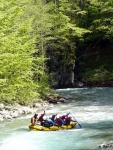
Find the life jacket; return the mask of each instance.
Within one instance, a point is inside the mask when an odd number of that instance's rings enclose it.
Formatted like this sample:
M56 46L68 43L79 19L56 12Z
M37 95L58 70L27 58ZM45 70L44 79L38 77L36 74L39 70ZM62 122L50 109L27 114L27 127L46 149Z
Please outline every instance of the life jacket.
M67 117L65 120L66 123L69 124L71 120L71 117Z
M31 119L31 123L33 124L37 121L36 120L33 116Z
M61 119L63 120L67 117L64 115L60 117L62 118Z
M39 118L38 117L38 121L42 122L44 120L43 117L45 114L41 114Z
M63 120L67 118L69 116L70 112L65 115L61 116L62 121Z
M56 118L56 120L55 120L58 125L62 125L62 122L60 118Z

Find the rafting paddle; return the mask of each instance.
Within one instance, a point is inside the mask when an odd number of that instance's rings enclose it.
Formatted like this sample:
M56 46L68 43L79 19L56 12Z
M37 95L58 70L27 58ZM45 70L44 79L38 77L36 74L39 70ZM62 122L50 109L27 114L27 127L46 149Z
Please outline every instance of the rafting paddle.
M82 128L81 124L76 120L74 116L72 116L78 124L80 128Z

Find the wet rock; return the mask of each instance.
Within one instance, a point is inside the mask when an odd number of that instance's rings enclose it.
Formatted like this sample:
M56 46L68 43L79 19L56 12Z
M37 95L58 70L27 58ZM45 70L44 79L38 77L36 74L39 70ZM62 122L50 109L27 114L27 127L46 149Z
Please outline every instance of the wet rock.
M67 95L63 97L68 100L68 99L72 99L72 96L71 95Z
M23 114L32 114L32 109L27 106L23 107L22 106Z
M50 96L48 100L49 104L50 103L56 104L60 102L62 103L67 102L67 100L68 98L64 96L60 95L56 96Z
M18 112L18 116L19 115L23 114L23 112L22 108L20 108L16 110ZM14 110L13 109L13 111L14 111Z
M12 107L10 106L6 106L4 107L6 111L7 109L8 111L12 110Z
M9 112L8 111L4 109L3 111L0 111L0 114L4 116L5 115L9 114Z
M11 114L5 114L3 117L3 119L11 119L13 118L9 115Z
M49 103L57 104L58 101L57 101L53 99L49 99Z
M12 119L12 116L11 118L10 114L8 110L2 110L4 111L0 111L0 115L1 117L0 121L2 121L6 119Z
M43 107L41 108L46 109L49 107L49 103L44 103L42 105Z
M105 143L100 145L99 148L103 150L113 150L113 141L109 141L111 142Z
M42 104L38 103L35 103L33 106L33 107L38 108L42 107Z
M11 112L10 115L12 118L16 118L20 115L19 114L16 110L15 112Z
M4 107L4 104L2 103L0 103L0 109L1 111Z
M60 98L58 102L60 102L64 103L68 102L67 99L63 98Z

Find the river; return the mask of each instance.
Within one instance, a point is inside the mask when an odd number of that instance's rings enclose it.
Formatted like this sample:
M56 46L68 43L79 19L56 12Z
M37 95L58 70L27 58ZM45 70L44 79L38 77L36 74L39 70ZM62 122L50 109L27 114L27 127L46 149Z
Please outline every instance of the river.
M29 131L28 126L30 122L30 119L31 115L23 116L19 118L12 121L8 121L0 122L0 150L97 150L99 145L105 142L109 141L113 139L113 88L76 88L74 89L60 89L55 91L59 93L72 96L72 100L68 103L59 104L55 105L56 106L47 110L46 109L46 114L49 115L56 113L59 115L69 112L73 115L82 126L82 128L81 129L78 125L76 128L68 130L52 131L45 131L47 132L41 131Z

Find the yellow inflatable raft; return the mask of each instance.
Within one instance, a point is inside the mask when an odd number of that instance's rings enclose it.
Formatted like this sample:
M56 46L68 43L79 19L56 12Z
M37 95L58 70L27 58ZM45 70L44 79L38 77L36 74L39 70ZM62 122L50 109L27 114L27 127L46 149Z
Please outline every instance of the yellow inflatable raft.
M70 129L74 128L77 124L77 122L70 122L70 124L68 125L56 126L46 127L39 125L34 125L36 126L32 125L29 125L29 129L31 130L38 131L53 131L66 129Z

